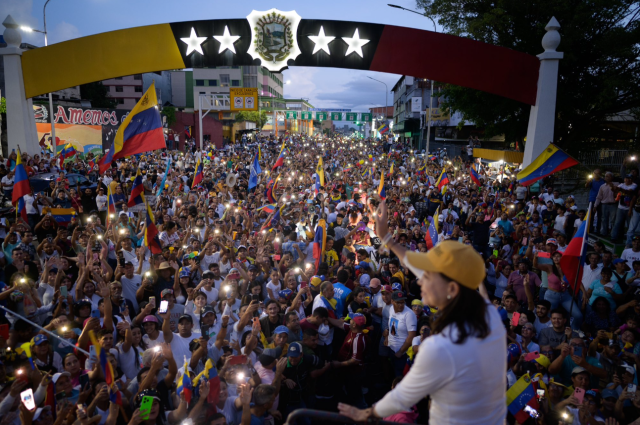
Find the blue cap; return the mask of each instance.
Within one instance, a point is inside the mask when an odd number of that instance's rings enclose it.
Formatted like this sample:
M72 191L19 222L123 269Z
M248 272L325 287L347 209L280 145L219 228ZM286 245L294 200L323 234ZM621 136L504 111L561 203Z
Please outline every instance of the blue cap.
M396 282L392 284L392 290L395 291L401 291L402 289L402 287L400 283Z
M275 335L276 334L287 333L287 335L289 331L287 327L283 325L279 325L275 330L273 334Z
M291 289L285 289L278 292L278 297L280 298L287 299L287 300L292 296L293 292Z
M287 353L287 357L298 357L302 355L302 347L299 343L295 342L291 344L290 343Z
M179 277L181 278L186 277L190 277L190 272L187 270L182 270L180 273Z
M619 397L616 391L609 389L604 389L602 392L602 397L603 399L612 398L618 399Z
M360 262L357 266L356 264L355 269L369 269L370 267L369 263L365 261L362 261L364 262Z
M33 338L31 342L35 345L39 345L45 342L49 343L47 337L43 334L39 334L34 337Z
M626 261L622 259L619 258L614 260L613 259L612 264L614 264L615 265L621 263L626 263Z

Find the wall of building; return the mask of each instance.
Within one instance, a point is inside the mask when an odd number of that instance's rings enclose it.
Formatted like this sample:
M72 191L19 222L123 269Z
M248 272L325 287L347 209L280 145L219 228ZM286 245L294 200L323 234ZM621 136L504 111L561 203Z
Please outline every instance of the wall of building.
M191 127L193 135L196 141L199 141L200 133L198 113L176 111L176 122L170 128L172 132L179 135L180 150L184 150L184 132L186 127ZM221 121L217 120L217 116L208 115L203 118L203 136L209 136L218 149L223 146L223 126Z
M103 81L103 85L107 87L108 91L108 96L117 99L118 103L116 107L118 109L124 109L131 110L133 108L143 95L143 81L141 73L128 76L105 80Z

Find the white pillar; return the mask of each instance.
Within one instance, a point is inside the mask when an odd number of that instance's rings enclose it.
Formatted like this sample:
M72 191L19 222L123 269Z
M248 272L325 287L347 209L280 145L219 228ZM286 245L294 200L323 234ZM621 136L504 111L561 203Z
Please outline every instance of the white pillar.
M540 155L549 144L554 141L554 131L558 74L559 60L563 58L563 53L555 51L561 40L559 31L560 25L553 16L545 28L547 32L542 39L542 45L545 51L538 55L540 62L539 76L537 88L536 105L531 107L524 155L523 168L527 166Z
M7 48L0 48L0 53L3 57L4 65L6 94L8 154L19 146L22 151L32 155L40 153L32 104L31 99L26 99L22 70L21 59L22 51L20 47L22 39L18 24L9 14L3 23L5 29L3 35Z

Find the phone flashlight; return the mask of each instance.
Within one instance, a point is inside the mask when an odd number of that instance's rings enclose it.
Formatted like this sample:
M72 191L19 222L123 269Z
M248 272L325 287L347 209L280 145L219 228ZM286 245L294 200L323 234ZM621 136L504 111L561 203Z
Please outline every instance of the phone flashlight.
M299 274L301 271L302 270L298 267L296 267L294 271L295 271L296 274Z
M64 325L61 329L62 332L67 332L68 328L65 326Z
M275 238L275 242L279 243L280 242L280 238Z
M110 214L109 217L113 219L115 216L114 214Z
M157 346L153 348L154 352L160 352L161 348L160 346Z
M101 240L102 239L102 235L97 235L97 239Z
M92 218L90 216L88 219L87 217L87 222L90 223L92 222Z
M225 291L225 292L229 293L231 289L230 285L228 285L224 287Z
M219 234L219 230L217 229L215 229L215 233L218 234Z
M244 380L245 377L243 372L239 372L237 375L237 380L240 381Z
M26 279L25 278L21 278L20 281L21 283L25 283L26 281Z
M636 159L636 156L631 156L630 160L631 159L633 161L637 160Z
M187 245L183 245L182 247L183 249L187 249L189 247Z

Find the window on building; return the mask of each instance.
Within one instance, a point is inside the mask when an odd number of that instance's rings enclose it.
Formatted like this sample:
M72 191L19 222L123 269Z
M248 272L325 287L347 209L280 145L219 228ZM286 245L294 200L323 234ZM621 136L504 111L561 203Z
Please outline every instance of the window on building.
M124 98L119 98L118 100L118 104L122 104L121 105L125 103L125 102Z
M123 77L116 77L115 80L123 80Z
M142 91L142 86L136 86L134 88L136 93L137 92L142 92L143 90Z
M224 87L228 87L230 84L230 75L228 74L220 74L220 86Z
M200 95L204 95L207 93L205 92L199 92Z
M239 66L231 66L232 69L238 69L241 67Z
M255 76L249 76L245 75L244 78L244 87L257 87L257 77Z
M239 87L240 85L240 80L232 80L231 82L231 86L234 87Z
M115 91L118 92L123 92L123 86L115 86Z
M204 86L204 80L196 79L196 86Z
M136 74L132 77L134 77L134 80L142 80L142 75L140 74Z
M218 84L217 80L208 80L208 85L211 86L217 86Z

